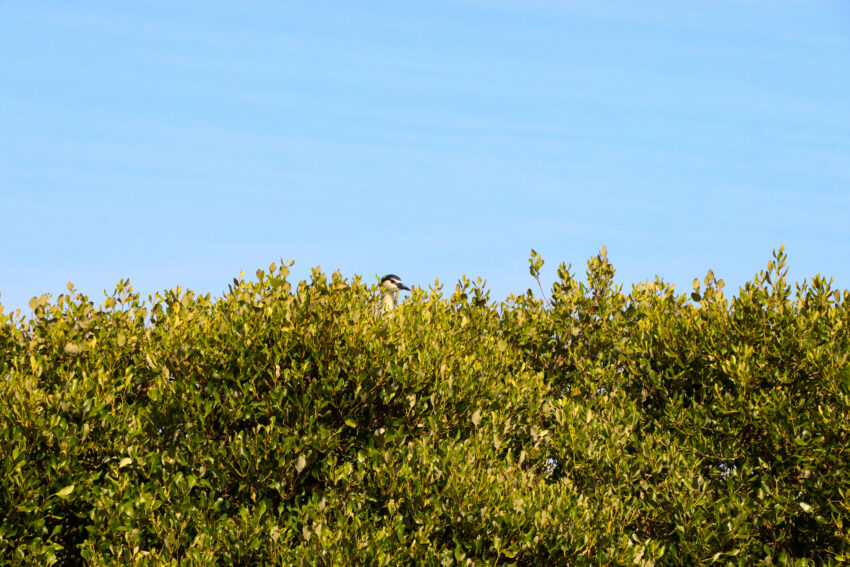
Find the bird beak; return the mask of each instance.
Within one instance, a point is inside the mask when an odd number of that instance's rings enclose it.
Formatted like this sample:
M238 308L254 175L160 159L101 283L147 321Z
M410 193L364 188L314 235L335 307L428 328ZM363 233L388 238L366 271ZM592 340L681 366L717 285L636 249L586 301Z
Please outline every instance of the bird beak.
M410 289L409 287L404 284L400 282L397 284L396 284L399 289L409 291Z

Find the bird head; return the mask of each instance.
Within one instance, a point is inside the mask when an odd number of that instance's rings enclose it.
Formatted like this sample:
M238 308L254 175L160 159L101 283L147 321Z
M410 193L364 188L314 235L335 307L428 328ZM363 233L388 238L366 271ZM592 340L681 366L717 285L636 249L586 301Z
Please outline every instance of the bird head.
M403 290L409 291L409 287L402 283L401 279L396 275L392 274L388 274L381 279L380 286L385 290L392 293L397 292Z

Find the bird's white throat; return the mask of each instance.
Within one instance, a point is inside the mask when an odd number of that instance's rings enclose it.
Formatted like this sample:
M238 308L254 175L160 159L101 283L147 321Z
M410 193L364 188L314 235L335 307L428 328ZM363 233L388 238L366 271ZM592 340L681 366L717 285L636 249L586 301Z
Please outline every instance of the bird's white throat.
M395 292L388 290L384 290L382 300L382 312L389 312L394 310L396 306Z

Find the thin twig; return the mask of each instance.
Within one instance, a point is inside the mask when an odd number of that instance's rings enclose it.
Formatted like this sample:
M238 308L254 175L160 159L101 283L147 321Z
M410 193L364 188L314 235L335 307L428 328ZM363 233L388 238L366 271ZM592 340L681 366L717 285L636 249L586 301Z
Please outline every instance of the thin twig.
M542 295L546 303L551 310L552 307L551 302L550 302L543 289L539 277L539 275L534 276L537 282L540 289Z

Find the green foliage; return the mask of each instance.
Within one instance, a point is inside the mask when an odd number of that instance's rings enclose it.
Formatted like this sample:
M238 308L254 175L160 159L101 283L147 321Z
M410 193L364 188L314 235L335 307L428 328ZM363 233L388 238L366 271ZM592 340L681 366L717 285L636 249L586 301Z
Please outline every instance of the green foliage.
M586 283L561 264L547 303L528 293L496 305L480 281L462 280L448 296L438 283L428 290L416 288L390 317L378 314L378 287L313 270L311 281L289 282L289 264L257 272L255 281L237 279L221 299L176 288L143 301L124 280L99 308L70 285L67 296L33 298L29 319L0 312L0 564L282 565L696 565L824 565L850 561L847 527L850 520L849 294L836 292L821 276L792 288L787 282L784 251L729 301L711 271L686 297L656 278L624 294L603 251L588 262ZM544 262L533 252L529 269L536 279Z

